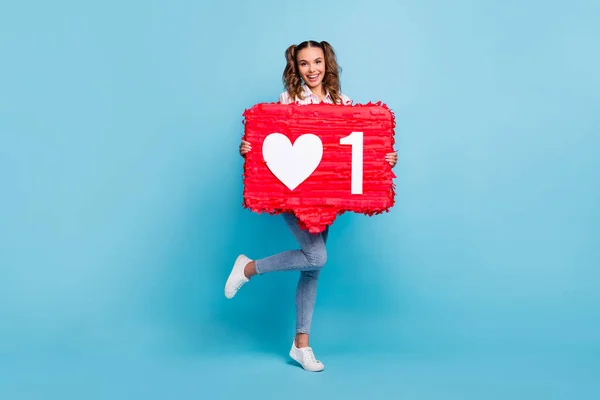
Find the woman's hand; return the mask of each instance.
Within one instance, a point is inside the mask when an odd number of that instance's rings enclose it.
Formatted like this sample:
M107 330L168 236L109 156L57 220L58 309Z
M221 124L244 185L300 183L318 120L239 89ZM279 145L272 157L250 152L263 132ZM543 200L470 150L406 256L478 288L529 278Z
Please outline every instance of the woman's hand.
M247 153L251 150L251 146L249 142L242 140L240 145L239 148L239 152L242 157L244 157L246 153Z
M387 153L385 158L387 162L391 165L392 169L396 164L398 159L397 152L393 152L391 153Z

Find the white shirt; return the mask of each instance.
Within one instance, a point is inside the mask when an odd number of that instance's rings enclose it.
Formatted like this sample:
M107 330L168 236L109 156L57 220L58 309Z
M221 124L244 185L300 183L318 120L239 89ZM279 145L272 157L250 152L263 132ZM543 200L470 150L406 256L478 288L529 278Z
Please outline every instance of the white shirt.
M309 87L303 84L303 91L304 99L300 99L296 97L295 102L297 104L303 105L310 104L316 104L320 103L318 96L312 93ZM282 104L289 104L294 102L287 91L284 91L279 97L279 102ZM350 98L340 93L341 103L345 105L351 105L352 101ZM333 99L328 92L322 103L333 104Z

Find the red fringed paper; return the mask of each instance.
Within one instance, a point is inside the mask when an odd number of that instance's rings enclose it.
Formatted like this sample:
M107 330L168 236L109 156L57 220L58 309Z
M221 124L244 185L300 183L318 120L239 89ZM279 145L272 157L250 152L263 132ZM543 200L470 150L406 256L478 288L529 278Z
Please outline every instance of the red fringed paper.
M301 228L314 233L321 232L334 221L337 216L347 211L365 214L370 216L388 211L394 204L394 173L384 157L388 153L393 152L395 120L393 113L385 104L375 103L348 105L315 104L307 105L268 103L257 104L244 112L245 122L245 140L251 143L252 149L246 156L244 167L244 206L254 212L275 214L292 211L299 219ZM264 139L272 133L284 134L293 144L303 134L314 134L321 139L323 151L321 161L309 177L292 190L282 183L267 166L262 151ZM352 146L340 144L340 139L347 137L353 132L363 132L363 167L362 194L351 194L352 158Z

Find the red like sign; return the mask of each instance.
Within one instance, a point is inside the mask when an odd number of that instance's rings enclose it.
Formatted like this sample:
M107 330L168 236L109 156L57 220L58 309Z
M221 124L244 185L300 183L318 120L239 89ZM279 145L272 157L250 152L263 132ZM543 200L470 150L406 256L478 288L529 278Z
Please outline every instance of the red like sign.
M299 218L301 227L313 233L321 232L341 214L348 211L372 215L387 212L394 203L394 173L385 159L387 153L393 152L395 119L390 109L380 103L351 105L312 104L308 105L260 103L245 111L245 140L251 143L252 150L246 154L244 169L244 206L255 212L267 212L273 214L284 212L292 212Z

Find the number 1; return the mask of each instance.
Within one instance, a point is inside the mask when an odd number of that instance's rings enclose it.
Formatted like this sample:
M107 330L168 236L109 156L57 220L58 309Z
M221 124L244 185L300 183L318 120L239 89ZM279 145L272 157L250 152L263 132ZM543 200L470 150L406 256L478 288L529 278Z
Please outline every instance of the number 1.
M353 132L348 136L340 139L340 144L345 145L352 145L352 157L351 180L351 194L362 194L363 176L363 132Z

